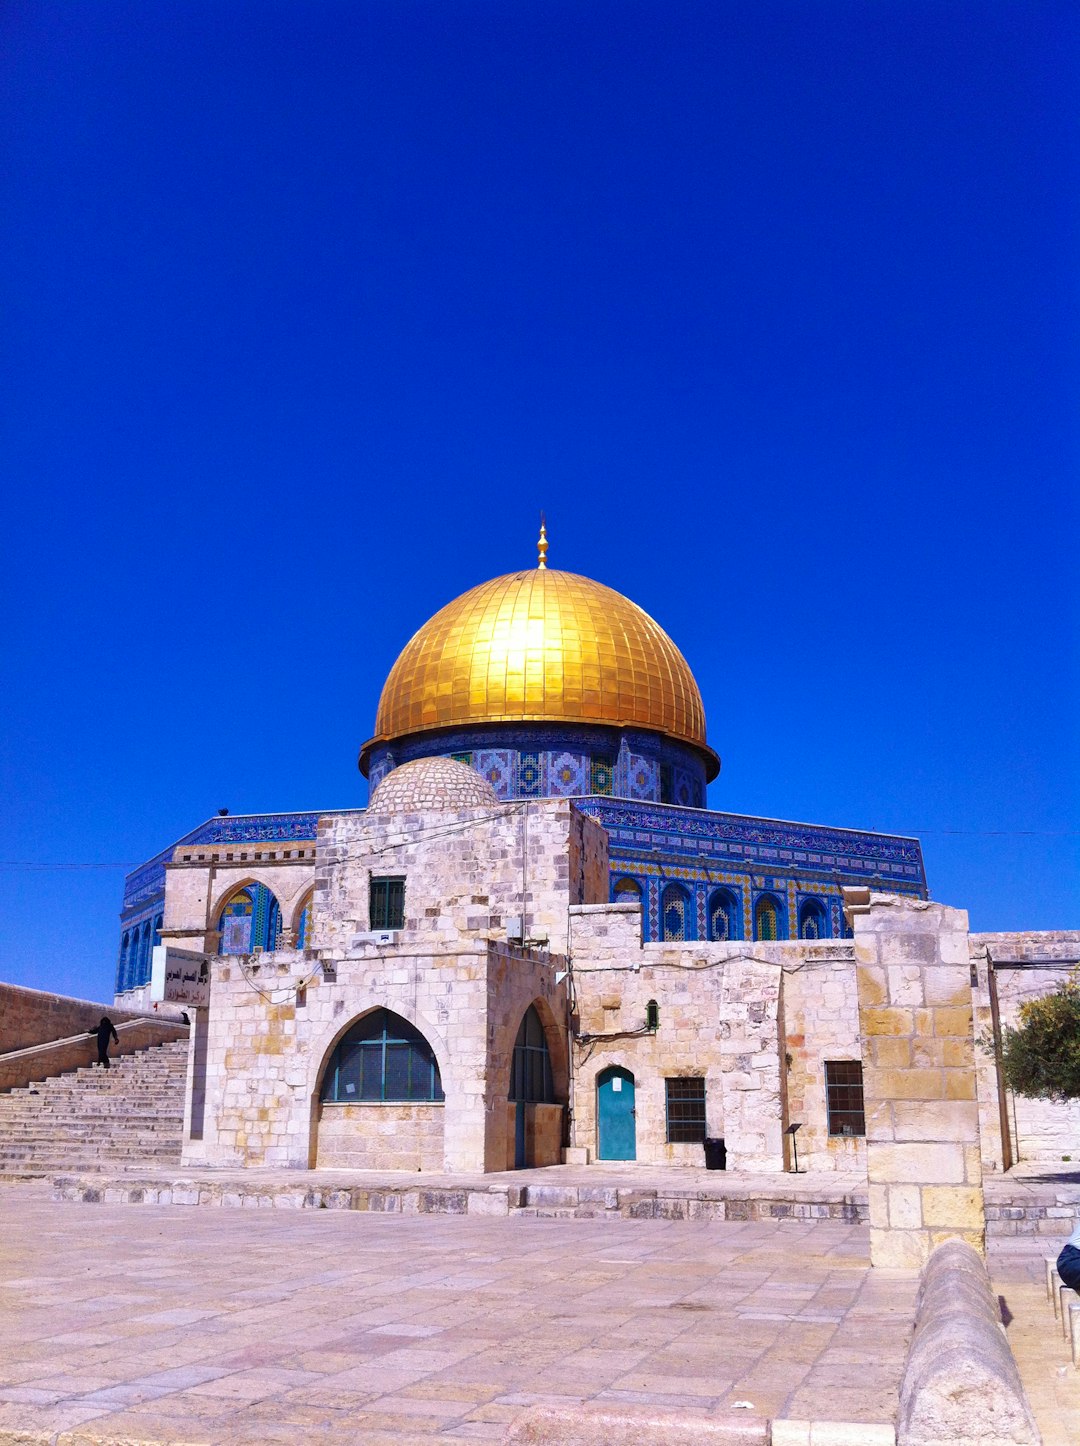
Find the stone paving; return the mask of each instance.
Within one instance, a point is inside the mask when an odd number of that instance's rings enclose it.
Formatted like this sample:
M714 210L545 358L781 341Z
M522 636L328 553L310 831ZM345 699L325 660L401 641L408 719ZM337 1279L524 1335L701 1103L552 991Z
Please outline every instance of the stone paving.
M220 1210L55 1203L41 1186L0 1187L0 1441L45 1440L64 1430L76 1441L400 1443L500 1438L528 1404L587 1400L667 1409L746 1410L746 1417L888 1421L894 1418L917 1281L913 1274L869 1269L867 1227L835 1221L717 1222L418 1216L326 1211Z

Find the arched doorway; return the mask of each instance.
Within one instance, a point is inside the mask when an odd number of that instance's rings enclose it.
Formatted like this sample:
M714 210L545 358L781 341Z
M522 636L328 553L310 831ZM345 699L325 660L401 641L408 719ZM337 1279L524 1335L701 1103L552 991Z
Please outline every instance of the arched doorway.
M438 1059L422 1032L402 1017L383 1007L362 1016L341 1035L327 1058L319 1094L317 1166L323 1168L442 1170L444 1095Z
M601 1160L636 1160L636 1128L635 1079L633 1073L619 1066L611 1066L600 1073L597 1079L597 1157Z
M521 1022L512 1052L509 1100L513 1108L514 1168L524 1168L531 1165L558 1163L561 1149L562 1108L556 1101L551 1059L543 1024L535 1007L530 1004Z

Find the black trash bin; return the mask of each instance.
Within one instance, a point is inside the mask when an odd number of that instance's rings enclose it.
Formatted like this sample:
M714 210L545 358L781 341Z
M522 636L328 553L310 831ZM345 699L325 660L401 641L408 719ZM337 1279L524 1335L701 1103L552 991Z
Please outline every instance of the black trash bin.
M705 1161L707 1170L726 1170L727 1158L726 1144L724 1138L712 1138L706 1137L704 1141Z

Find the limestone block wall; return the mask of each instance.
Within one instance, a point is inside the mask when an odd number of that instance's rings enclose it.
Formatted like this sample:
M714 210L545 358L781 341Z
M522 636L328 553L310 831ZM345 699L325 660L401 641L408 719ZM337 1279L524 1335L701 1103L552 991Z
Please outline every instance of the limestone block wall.
M984 1211L967 920L965 911L900 896L850 890L845 895L854 924L859 1006L863 1045L872 1264L891 1267L922 1268L936 1244L956 1236L981 1250L984 1242Z
M187 1027L165 1016L123 1009L0 983L0 1093L88 1065L97 1060L97 1042L87 1033L106 1013L118 1031L118 1042L110 1043L110 1055L114 1058L187 1037Z
M774 1170L784 1169L785 1081L781 1066L781 984L784 958L799 959L798 945L732 943L641 943L639 903L578 907L570 909L576 1029L574 1068L572 1144L596 1157L598 1146L597 1092L600 1073L615 1064L634 1074L637 1160L652 1163L704 1163L701 1143L667 1142L666 1078L685 1076L705 1077L707 1135L725 1138L731 1169ZM660 1025L654 1033L645 1028L648 1002L657 1001Z
M785 965L783 984L783 1014L786 1036L788 1121L800 1124L797 1136L799 1170L828 1171L865 1171L866 1149L864 1137L829 1136L824 1066L827 1061L861 1060L862 1056L853 946L831 942L809 947L800 963Z
M482 941L469 941L454 948L411 951L360 944L350 956L318 963L311 954L289 950L250 958L216 957L211 962L211 1004L205 1015L204 1058L192 1060L192 1092L202 1083L206 1095L200 1136L193 1128L190 1102L183 1162L308 1168L319 1158L322 1119L329 1120L331 1150L365 1152L382 1130L378 1121L321 1110L319 1095L323 1070L337 1040L354 1021L373 1008L385 1007L402 1016L422 1032L438 1058L444 1092L442 1169L468 1171L505 1167L509 1055L525 1009L535 1001L549 1025L565 1016L565 984L554 984L558 961ZM402 1159L404 1126L412 1126L421 1169L434 1157L431 1135L434 1119L401 1116L390 1155ZM556 1061L560 1042L552 1026L549 1046Z
M357 935L370 932L369 901L371 877L405 877L405 918L398 942L403 948L414 941L445 946L464 938L505 939L512 921L524 918L527 937L546 941L553 954L565 952L568 904L598 902L608 897L607 833L565 799L510 802L495 809L441 809L419 814L335 814L320 818L317 846L314 948L334 954L348 954Z
M96 1026L103 1015L107 1014L114 1024L146 1017L146 1011L116 1008L111 1004L97 1003L0 982L0 1052L8 1052L72 1036Z
M436 1172L443 1170L445 1106L440 1102L403 1104L377 1103L349 1104L326 1103L319 1106L316 1163L319 1168L379 1169Z
M973 934L970 939L971 957L979 982L976 997L976 1030L981 1034L990 1032L992 1021L989 987L989 967L992 960L1001 1026L1017 1026L1022 1002L1053 992L1071 973L1080 957L1080 931L1030 931L1026 932ZM1080 1101L1029 1100L1006 1091L1003 1109L995 1060L981 1048L976 1055L985 1169L998 1171L1006 1162L1031 1161L1060 1164L1067 1155L1080 1160Z
M166 894L161 934L163 942L192 951L214 953L219 945L217 926L223 906L236 891L248 883L261 882L273 893L281 909L282 949L293 945L300 910L315 878L316 858L314 845L261 847L233 845L182 845L175 850L172 861L166 865Z

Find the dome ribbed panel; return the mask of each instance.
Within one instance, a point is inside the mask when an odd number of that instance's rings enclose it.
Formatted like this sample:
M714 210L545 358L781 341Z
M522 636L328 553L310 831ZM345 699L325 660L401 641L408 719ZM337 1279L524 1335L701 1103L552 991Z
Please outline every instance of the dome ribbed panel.
M375 737L390 739L430 729L490 722L547 721L639 726L705 747L705 718L700 692L684 658L667 634L637 605L601 583L569 573L537 569L500 577L470 590L438 612L406 645L386 681L377 713Z

